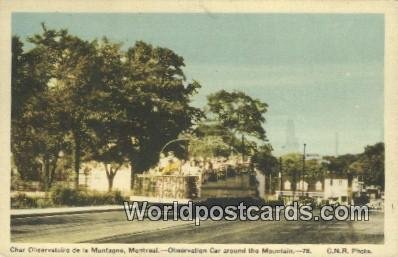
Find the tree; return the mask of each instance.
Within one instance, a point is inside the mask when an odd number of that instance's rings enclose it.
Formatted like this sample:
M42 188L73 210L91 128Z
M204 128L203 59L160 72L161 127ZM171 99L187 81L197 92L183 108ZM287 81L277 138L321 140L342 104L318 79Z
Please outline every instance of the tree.
M33 96L34 92L40 89L33 86L29 86L28 82L28 70L26 56L23 52L23 44L17 36L12 36L12 61L11 84L11 93L12 97L11 106L11 147L13 154L14 162L20 175L21 175L22 179L30 179L35 180L39 179L38 170L34 161L33 142L28 140L26 125L26 120L22 119L23 112L26 107L25 102Z
M266 135L263 126L265 119L264 115L267 111L267 104L257 99L254 99L244 93L239 91L229 92L222 90L208 96L208 102L207 106L208 112L208 121L218 124L218 126L228 131L235 136L241 135L242 139L242 143L235 146L236 148L240 148L242 155L246 152L248 147L244 147L244 137L250 137L259 140L266 141ZM246 146L255 145L255 142L248 141ZM236 138L232 138L230 144L236 144Z
M230 147L225 143L221 137L215 136L203 136L205 137L197 138L192 138L189 143L189 155L194 157L198 157L209 158L222 156L225 157L229 156L230 152Z
M242 147L241 146L241 142L231 131L224 128L219 124L217 123L212 124L207 120L205 119L200 122L197 125L193 131L193 133L198 139L213 138L222 139L223 143L227 146L228 146L228 151L229 155L241 152Z
M365 176L365 183L369 184L378 185L384 189L385 181L385 170L384 166L385 160L384 143L378 143L372 146L366 146L365 148L364 155L368 168L367 172Z
M61 151L67 148L67 142L65 142L65 135L59 130L60 124L59 110L57 110L57 103L51 95L52 92L46 91L42 93L42 97L32 98L27 108L28 109L32 110L32 112L25 112L24 118L27 122L27 134L29 139L33 144L33 151L35 154L35 158L41 171L42 180L45 186L45 190L48 190L51 186L54 180L55 173L60 155Z
M346 175L350 181L355 176L359 176L363 178L364 182L368 185L378 185L384 188L384 144L380 142L373 145L369 145L364 148L364 152L359 154L348 154L335 157L325 157L329 162L327 168L334 174L342 175Z
M51 68L47 58L48 53L41 48L35 48L27 53L23 53L22 44L17 37L14 37L12 50L13 56L12 77L12 123L11 144L15 163L22 178L27 179L36 179L41 177L46 189L50 187L53 180L56 167L60 151L66 147L63 133L60 129L60 109L57 104L57 99L52 89L48 86L48 82L51 72Z
M384 166L385 158L384 147L384 143L377 143L374 145L370 145L366 146L363 153L358 155L357 160L351 163L348 168L348 172L354 175L358 175L362 177L366 185L376 185L381 186L384 190L385 180L385 175Z
M95 61L99 70L96 71L97 83L91 93L91 95L86 98L85 133L89 140L86 140L90 146L87 150L86 159L93 160L103 163L108 181L108 191L112 191L114 179L118 171L128 160L128 154L131 149L129 144L126 145L125 132L128 128L129 122L125 114L125 110L126 106L123 105L125 95L124 73L124 69L122 60L123 54L120 49L120 45L110 42L105 38L96 45L96 56ZM133 97L133 95L128 95L128 97Z
M13 74L12 83L13 97L12 116L13 128L12 145L17 167L34 167L38 158L43 159L41 167L45 167L45 178L53 178L50 171L55 169L59 153L63 151L73 156L76 187L78 186L78 175L82 159L99 161L105 164L110 188L119 166L126 161L130 163L132 172L142 172L158 162L160 151L167 142L176 138L181 134L190 131L192 126L203 117L202 111L190 105L191 98L201 86L197 81L187 82L182 69L184 65L183 58L166 48L156 47L140 41L126 51L122 51L119 44L110 43L105 37L102 41L86 41L69 34L67 30L50 30L43 24L43 33L32 36L27 40L34 45L27 53L23 53L22 44L17 38L13 38Z
M287 154L281 157L282 158L283 170L283 176L286 177L286 176L291 179L292 183L292 187L293 191L297 191L297 182L299 181L301 172L302 172L302 163L301 165L302 156L299 154L295 154L291 153L293 154Z
M36 64L36 69L42 67L47 69L46 83L52 92L52 97L56 98L58 105L56 108L60 111L61 121L59 128L66 137L71 139L74 161L75 180L76 188L78 185L78 179L83 148L89 143L84 140L88 138L86 132L86 106L87 98L91 95L92 91L98 83L96 73L99 69L95 60L96 54L95 41L91 42L85 41L75 36L70 35L67 30L61 30L57 31L48 29L42 23L43 32L41 35L37 34L29 38L28 41L36 46L30 52L40 52L43 54L42 63Z
M144 171L158 162L160 151L166 143L178 137L178 135L187 131L202 117L202 112L197 108L190 106L191 97L195 94L200 87L199 83L195 81L188 83L182 70L184 63L183 58L174 53L171 49L156 47L138 40L134 46L128 49L126 56L126 81L123 100L124 112L128 121L124 136L126 145L130 145L129 156L132 174Z
M272 149L271 145L267 144L269 145L263 145L259 147L259 148L252 157L252 162L255 166L258 169L268 176L277 174L279 166L277 158L272 155Z
M127 157L123 148L123 142L120 142L120 138L118 136L119 128L116 123L111 120L105 123L100 123L94 128L95 132L94 138L95 146L90 155L90 159L103 163L107 177L108 181L108 191L112 191L113 187L113 182L116 175L118 171L126 161Z
M264 114L266 113L268 105L257 99L254 99L244 93L239 91L229 92L222 90L208 96L208 102L209 112L215 115L217 119L223 127L232 131L242 134L246 134L262 140L266 140L265 131L262 125L265 121Z
M311 184L316 181L323 179L324 176L327 169L323 164L316 160L305 160L305 169L303 172L303 155L298 153L291 153L282 156L283 174L281 175L286 176L292 180L292 185L294 191L298 189L296 185L299 181L303 179L307 181Z
M352 163L358 159L358 155L350 154L344 154L346 155L341 155L336 157L332 156L326 156L325 158L328 162L327 166L328 170L329 170L335 174L340 175L345 175L349 171L349 167Z

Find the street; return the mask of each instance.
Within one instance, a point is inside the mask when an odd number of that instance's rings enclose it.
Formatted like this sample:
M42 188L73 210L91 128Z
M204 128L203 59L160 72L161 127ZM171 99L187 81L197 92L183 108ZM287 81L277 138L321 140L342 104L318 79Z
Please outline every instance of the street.
M195 226L193 222L181 221L127 221L123 211L108 211L110 212L87 213L48 216L40 217L11 218L11 242L77 243L81 242L94 243L208 243L223 244L227 243L258 244L275 243L280 244L287 243L310 244L334 243L357 244L367 243L382 244L384 239L384 212L371 212L369 221L333 221L329 222L313 221L288 221L284 220L278 221L202 221L200 226Z

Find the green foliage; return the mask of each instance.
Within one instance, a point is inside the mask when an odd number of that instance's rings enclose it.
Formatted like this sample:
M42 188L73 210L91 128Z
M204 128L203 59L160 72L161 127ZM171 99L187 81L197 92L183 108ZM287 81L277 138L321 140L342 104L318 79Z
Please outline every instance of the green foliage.
M86 89L96 82L91 79L92 62L93 44L72 36L65 30L48 30L43 24L43 33L35 35L27 40L35 46L26 53L21 52L20 45L16 37L13 44L13 57L14 61L13 70L15 78L12 82L12 102L19 105L13 108L12 117L12 146L16 164L23 177L31 178L39 173L47 187L51 186L59 155L61 150L68 151L72 148L75 153L75 167L79 167L82 134L84 131L81 118L84 113L84 98L90 91Z
M28 195L24 193L19 193L12 197L11 198L11 208L16 209L38 208L45 208L54 207L54 205L51 199L47 198L42 198L35 196L33 197Z
M39 180L39 174L37 164L35 161L34 142L33 138L31 138L32 131L26 127L27 119L23 117L24 112L33 112L27 108L24 103L28 101L39 89L35 80L31 80L30 86L26 81L29 81L31 72L29 73L27 56L23 52L23 44L18 37L14 36L12 39L12 61L11 92L12 96L11 111L11 146L15 164L21 172L22 179Z
M73 206L108 205L116 205L121 204L126 199L121 195L120 191L118 191L103 193L95 191L86 191L76 190L65 187L58 186L53 188L50 193L50 198L33 197L29 196L24 193L19 193L11 198L11 207L15 209L32 208L48 208L52 207Z
M283 206L284 204L284 200L269 200L265 202L266 205L275 207L276 206Z
M249 155L254 153L256 151L258 140L262 141L266 141L265 131L262 124L265 122L264 114L266 113L268 105L257 99L254 99L240 91L228 92L224 90L221 90L208 96L208 102L206 107L207 117L196 129L196 133L199 135L212 135L221 137L225 143L229 145L231 149L240 153Z
M201 157L208 158L221 156L225 157L229 156L230 152L230 146L229 146L225 143L221 137L217 136L205 136L201 138L193 138L189 143L189 152L190 156L195 157Z
M45 57L39 64L34 66L36 69L42 67L46 69L48 74L45 84L50 94L44 101L49 102L53 102L56 104L48 108L54 114L59 116L56 128L61 138L57 142L62 141L69 145L69 149L63 149L66 151L70 149L73 153L74 169L76 174L75 178L77 184L81 158L88 138L86 128L87 98L90 97L94 87L98 82L96 74L97 69L95 41L91 42L85 41L75 36L71 35L65 30L48 30L43 24L43 33L40 35L35 35L28 40L36 46L30 52L38 52Z
M51 199L47 198L34 197L26 195L25 193L19 193L15 196L11 197L11 208L15 209L19 209L40 208L47 208L54 207L54 205Z
M304 170L303 172L303 155L296 153L291 153L282 156L282 166L283 176L287 176L291 179L293 188L295 188L297 182L303 177L311 183L323 179L323 178L327 171L327 169L323 164L316 160L306 160Z
M384 166L385 160L384 143L378 143L371 146L366 146L364 152L358 156L358 159L349 166L348 170L353 174L362 176L366 185L380 185L384 190L385 180L385 175Z
M129 97L129 93L125 95L125 106L129 108L124 110L129 121L128 125L130 129L124 130L126 139L133 139L125 143L131 142L131 148L130 161L134 169L138 172L145 170L157 163L160 151L165 144L171 140L176 139L178 135L189 130L203 115L199 109L190 106L190 99L192 95L196 93L200 86L199 82L186 83L182 68L184 65L183 58L179 56L169 49L165 48L155 47L149 44L139 41L133 47L128 49L126 56L126 68L128 73L126 90L132 92L133 97Z
M16 166L23 179L41 179L47 188L51 187L61 152L67 155L64 159L72 162L77 185L81 160L96 160L106 165L110 188L118 166L128 161L135 172L141 172L148 169L158 161L160 150L167 142L176 138L182 133L189 130L204 115L200 110L190 105L191 98L201 86L197 81L187 82L183 72L184 60L170 49L158 47L140 41L126 51L122 50L120 44L112 43L106 38L89 42L72 35L66 30L48 30L43 23L43 32L32 36L27 40L34 46L24 53L22 42L15 36L12 42L12 151Z
M222 90L208 96L208 105L209 111L217 120L223 128L241 134L245 134L264 141L266 139L264 127L262 126L265 121L264 115L267 111L268 105L257 99L254 99L244 93L239 91L229 92Z
M28 197L25 193L18 193L18 194L12 197L11 198L11 207L14 208L37 208L37 198L32 197Z
M258 169L267 175L276 175L277 173L279 168L279 164L277 158L274 157L271 152L273 148L269 145L264 145L260 147L252 157L252 162L255 166Z
M385 161L384 143L377 143L375 144L366 146L363 153L358 154L354 155L343 155L336 157L326 157L329 161L328 167L330 171L336 174L344 174L351 178L354 176L360 176L364 181L366 185L376 185L380 186L384 189L385 177L384 165Z
M53 202L51 198L36 198L36 208L48 208L55 207Z
M122 196L120 192L118 191L103 193L98 192L94 191L87 191L71 189L66 187L55 187L51 192L51 198L54 205L59 206L82 206L93 205L116 204L121 204L125 200Z
M22 171L21 176L25 179L29 179L36 180L43 176L47 178L46 184L51 182L52 174L57 161L59 151L64 147L63 135L60 130L61 122L60 114L58 111L58 100L53 97L53 93L48 87L47 83L50 77L51 71L51 65L45 57L48 53L41 47L35 49L26 53L22 53L22 45L17 37L13 37L13 54L12 104L11 122L12 122L11 144L15 162L18 170Z
M330 162L327 166L330 171L333 171L334 174L341 175L347 174L349 169L349 166L358 159L358 155L350 154L344 154L346 155L341 155L336 157L332 156L330 157L326 157L324 158Z

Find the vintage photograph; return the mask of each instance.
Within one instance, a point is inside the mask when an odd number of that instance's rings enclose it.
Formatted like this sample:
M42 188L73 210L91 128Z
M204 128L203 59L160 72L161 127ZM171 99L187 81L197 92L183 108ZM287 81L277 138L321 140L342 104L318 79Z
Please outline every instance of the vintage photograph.
M12 243L195 244L384 244L385 158L385 97L385 18L381 13L177 13L12 12L11 17L11 132L10 233Z

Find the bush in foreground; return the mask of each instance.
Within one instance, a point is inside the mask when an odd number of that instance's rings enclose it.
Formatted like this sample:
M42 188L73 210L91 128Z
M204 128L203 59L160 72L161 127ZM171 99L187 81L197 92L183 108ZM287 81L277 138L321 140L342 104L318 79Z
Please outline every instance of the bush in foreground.
M49 197L45 198L28 196L27 194L23 193L19 193L11 198L11 208L17 209L32 208L46 208L55 207L78 206L106 205L114 205L122 204L125 199L122 196L120 191L106 192L106 193L95 191L91 191L77 190L65 187L54 187L50 192Z
M104 193L96 191L90 191L78 190L62 187L55 187L51 192L51 198L54 204L64 206L62 205L71 206L79 206L94 205L117 204L123 204L124 199L119 191L115 191L109 192Z

